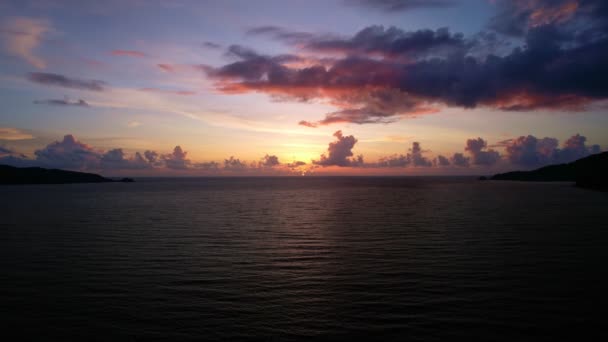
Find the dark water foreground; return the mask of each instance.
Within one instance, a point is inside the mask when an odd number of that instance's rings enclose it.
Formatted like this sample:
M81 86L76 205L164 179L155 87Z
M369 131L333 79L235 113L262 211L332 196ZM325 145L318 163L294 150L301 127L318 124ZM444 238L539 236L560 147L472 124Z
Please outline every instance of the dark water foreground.
M588 338L594 334L606 338L608 235L608 195L558 183L480 182L465 179L379 178L285 178L281 179L211 179L142 181L134 184L85 184L0 187L0 312L4 335L40 340L181 339L243 339L251 336L281 340L320 336L336 338L362 336L399 340L446 340L451 339L515 341Z

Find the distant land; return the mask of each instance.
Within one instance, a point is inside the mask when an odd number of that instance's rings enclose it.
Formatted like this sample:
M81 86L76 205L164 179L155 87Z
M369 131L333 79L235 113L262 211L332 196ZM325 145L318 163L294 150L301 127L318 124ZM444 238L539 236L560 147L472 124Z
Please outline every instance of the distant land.
M575 161L570 163L546 166L532 171L517 171L497 174L489 179L493 180L537 181L551 182L552 181L570 181L575 182L577 186L597 190L608 191L608 151L603 153L595 154Z
M116 181L96 174L62 170L56 169L48 169L37 167L20 168L6 165L0 165L0 184L57 184L80 183L101 183L114 182ZM119 182L134 182L129 178L122 178Z

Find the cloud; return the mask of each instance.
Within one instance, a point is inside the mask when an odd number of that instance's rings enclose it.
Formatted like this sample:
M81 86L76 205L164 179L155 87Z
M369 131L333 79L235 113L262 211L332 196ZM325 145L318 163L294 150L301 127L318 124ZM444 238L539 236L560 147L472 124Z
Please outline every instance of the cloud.
M182 150L181 146L176 146L171 154L161 155L166 167L172 169L187 169L191 164L190 160L186 158L187 152Z
M459 33L453 34L446 28L440 28L436 30L425 29L414 31L405 31L395 27L369 26L356 33L354 36L345 38L327 38L317 37L305 43L304 48L312 51L333 53L337 52L350 55L364 55L407 58L409 60L437 55L444 55L464 52L472 46L473 42L466 41L463 34Z
M130 121L127 123L127 127L132 128L134 128L139 127L143 125L141 122L137 121Z
M390 13L402 11L408 11L423 8L440 8L453 6L456 2L449 0L344 0L346 4L360 6L369 9L379 10L385 12Z
M600 145L594 145L590 146L586 145L586 137L578 134L572 136L564 142L563 146L560 148L557 139L547 137L540 139L532 135L522 136L502 142L505 148L507 158L511 164L531 168L550 164L561 163L566 163L588 156L588 155L600 152Z
M504 142L507 159L513 164L529 167L537 166L547 164L555 160L556 156L555 154L558 143L557 139L546 137L542 139L539 139L531 135L523 136Z
M114 56L126 56L130 57L143 58L148 56L144 53L140 51L132 50L112 50L111 53Z
M243 162L239 159L235 158L231 155L230 158L224 160L224 170L235 172L245 171L248 167L246 163Z
M500 160L500 156L499 152L492 149L486 150L487 142L481 138L475 139L467 139L466 144L465 150L471 154L472 158L472 163L475 165L479 165L490 166L496 164Z
M427 151L423 151L419 142L413 142L411 147L406 155L401 154L397 154L385 157L380 158L376 166L383 167L404 167L408 166L421 167L429 167L433 166L433 162L423 155Z
M43 149L35 151L36 161L40 166L55 168L61 168L81 170L86 169L95 169L98 167L101 154L90 146L79 141L72 135L64 135L63 140L54 142L48 145Z
M105 82L97 80L83 80L72 78L67 77L63 75L56 74L50 73L44 73L34 72L28 74L28 80L37 83L45 85L56 86L75 89L94 91L104 91Z
M260 36L265 36L292 44L304 43L313 39L317 36L309 32L293 31L282 27L276 26L258 26L247 30L247 35Z
M413 166L423 166L428 167L432 166L432 162L430 160L423 156L424 151L422 150L419 142L413 142L412 145L410 157Z
M218 67L202 66L219 91L228 94L263 93L275 100L327 103L337 108L320 120L301 120L299 124L310 127L339 123L389 123L403 118L436 112L443 107L470 108L484 107L506 111L550 110L555 111L586 111L592 105L608 99L608 86L603 77L608 71L608 2L595 0L580 0L576 8L565 0L527 1L499 1L498 7L517 17L524 7L521 23L512 18L508 21L522 30L518 40L505 39L500 31L483 31L467 36L446 29L407 31L394 27L370 26L350 36L324 35L293 31L274 26L257 27L249 30L248 34L263 35L291 44L298 52L294 54L265 55L253 49L232 45L226 55L236 60ZM302 51L315 55L302 57ZM507 51L507 43L514 43ZM332 53L333 58L323 59Z
M470 158L464 156L464 154L460 153L454 153L451 159L452 165L460 167L468 167L469 165Z
M268 154L263 157L261 164L262 167L274 167L280 165L280 163L278 157L275 155L268 155Z
M58 99L36 100L32 102L35 104L46 104L50 105L67 106L89 107L89 104L85 101L81 99L80 99L76 101L70 101L67 97L63 99Z
M531 29L543 26L561 26L566 30L573 30L575 26L582 22L586 22L584 26L580 26L576 29L582 28L581 33L589 33L588 29L590 25L605 29L605 27L608 11L608 6L604 0L542 0L528 1L518 0L514 1L510 0L497 0L498 13L491 19L488 26L493 29L503 34L518 37L523 36Z
M408 155L397 154L385 157L381 157L378 162L378 166L381 167L404 167L409 165L411 161Z
M22 131L16 128L6 127L0 127L0 140L24 140L33 139L34 137L30 134Z
M327 150L327 155L323 153L318 161L313 161L313 164L324 166L338 166L342 167L349 166L361 166L363 163L363 157L360 155L355 158L351 158L353 154L352 150L357 142L357 140L353 135L343 136L342 131L338 130L333 135L337 140L330 143Z
M15 161L19 162L19 160L23 160L27 157L26 156L15 151L7 147L1 146L0 147L0 164L11 164L11 161Z
M442 155L438 155L436 159L436 164L440 166L449 166L450 164L450 162L448 158Z
M178 95L183 96L189 96L194 95L197 93L196 92L188 90L171 90L167 89L151 88L140 88L141 91L148 92L164 94Z
M168 64L164 64L160 63L162 64L157 64L158 67L162 70L166 72L174 72L176 71L174 67L172 65Z
M153 166L137 151L133 157L128 159L122 149L118 148L107 151L103 154L100 159L100 168L108 170L115 169L145 169L150 168Z
M6 50L12 55L20 57L33 66L39 69L44 69L46 66L46 61L35 53L36 48L41 44L45 35L53 31L53 28L49 22L45 20L32 18L19 17L9 18L0 29L0 33L3 39Z
M222 45L212 42L207 41L202 44L203 47L213 49L221 49L222 47Z
M206 162L198 163L194 164L194 167L201 170L217 172L219 169L220 164L214 161L210 161L212 162Z

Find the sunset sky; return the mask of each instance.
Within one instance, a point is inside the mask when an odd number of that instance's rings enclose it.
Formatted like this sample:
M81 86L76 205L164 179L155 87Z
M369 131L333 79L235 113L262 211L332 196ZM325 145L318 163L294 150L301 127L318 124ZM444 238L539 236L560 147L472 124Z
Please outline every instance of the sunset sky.
M545 0L523 1L478 0L190 1L120 1L3 0L0 6L0 164L52 167L99 172L106 175L221 175L325 174L398 175L485 174L504 170L527 169L553 163L570 161L608 148L608 2L600 0Z

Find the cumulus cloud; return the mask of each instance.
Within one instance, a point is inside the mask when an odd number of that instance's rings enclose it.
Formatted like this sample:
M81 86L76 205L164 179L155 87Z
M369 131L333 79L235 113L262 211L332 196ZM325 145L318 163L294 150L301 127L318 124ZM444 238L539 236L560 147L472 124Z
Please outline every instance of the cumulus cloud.
M440 166L449 166L450 164L450 162L448 158L442 155L438 155L436 159L436 164Z
M190 160L186 158L187 152L182 150L181 146L176 146L171 154L161 155L166 167L172 169L187 169L191 164Z
M231 171L245 171L248 167L246 163L237 158L234 158L234 156L230 156L229 158L224 160L224 170Z
M266 167L274 167L280 165L280 163L278 157L275 155L270 155L266 154L263 158L261 164L261 166Z
M423 151L419 142L413 142L411 147L406 155L401 154L397 154L385 157L381 157L378 162L376 166L383 167L404 167L408 166L421 167L429 167L433 166L433 162L429 159L423 155L427 151Z
M348 166L359 166L363 164L363 158L361 155L354 158L352 150L357 142L357 140L353 135L345 136L343 135L341 130L337 130L333 135L337 140L333 142L330 142L327 150L327 154L321 154L319 161L313 161L314 164L322 166L339 166L343 167Z
M452 165L460 167L468 167L470 158L469 158L463 155L465 154L459 153L454 153L451 159Z
M35 151L36 161L42 166L56 168L63 168L80 170L87 169L94 169L98 167L101 156L99 152L95 150L90 146L77 140L74 136L69 134L64 136L63 140L54 142L39 150Z
M558 143L557 139L546 137L542 139L539 139L531 135L523 136L504 142L507 159L513 164L525 166L536 166L549 163L555 160L556 156L555 154Z
M564 142L563 146L560 148L557 139L547 137L540 139L532 135L523 136L503 142L508 160L515 165L520 165L526 167L535 167L557 163L566 163L588 156L588 155L600 152L600 145L594 145L588 146L586 143L587 137L577 134L572 136Z
M100 169L143 169L150 168L153 166L137 151L132 158L128 158L125 154L122 149L118 148L107 151L103 154L100 159Z
M500 156L499 152L492 149L487 149L487 142L481 138L475 139L468 139L466 143L465 151L468 151L471 155L472 159L472 163L476 165L482 165L489 166L493 165L500 160Z
M419 142L413 142L411 150L410 159L412 163L413 166L424 166L428 167L432 166L432 162L430 160L423 156L423 151L422 150Z
M36 48L40 45L46 35L53 31L53 27L48 21L40 19L21 17L9 18L0 28L0 34L3 39L6 50L13 55L22 58L31 65L39 69L45 69L47 62L35 52Z
M291 44L301 52L314 53L313 63L299 64L293 61L304 58L300 55L266 55L244 47L232 46L227 53L234 61L218 67L204 66L203 69L219 91L229 94L254 92L265 93L278 100L324 101L338 108L319 120L302 120L299 124L311 127L339 123L388 123L402 118L433 112L443 106L464 108L489 107L505 111L556 110L587 110L590 105L608 99L608 87L603 77L608 71L608 6L605 1L593 0L568 1L564 0L498 1L499 18L520 30L519 40L509 40L515 44L508 50L502 45L505 29L490 28L467 37L447 29L407 31L394 27L370 26L350 36L296 32L273 26L259 27L249 30L249 34L263 35ZM371 2L390 7L393 1ZM318 62L329 54L334 58Z
M85 100L79 99L74 101L70 101L67 97L63 99L56 99L36 100L32 102L35 104L45 104L49 105L66 106L70 106L89 107L89 105Z
M56 86L75 89L94 91L104 91L105 82L97 80L83 80L74 78L70 78L63 75L51 73L46 73L34 72L28 74L28 80L37 83L45 85Z

